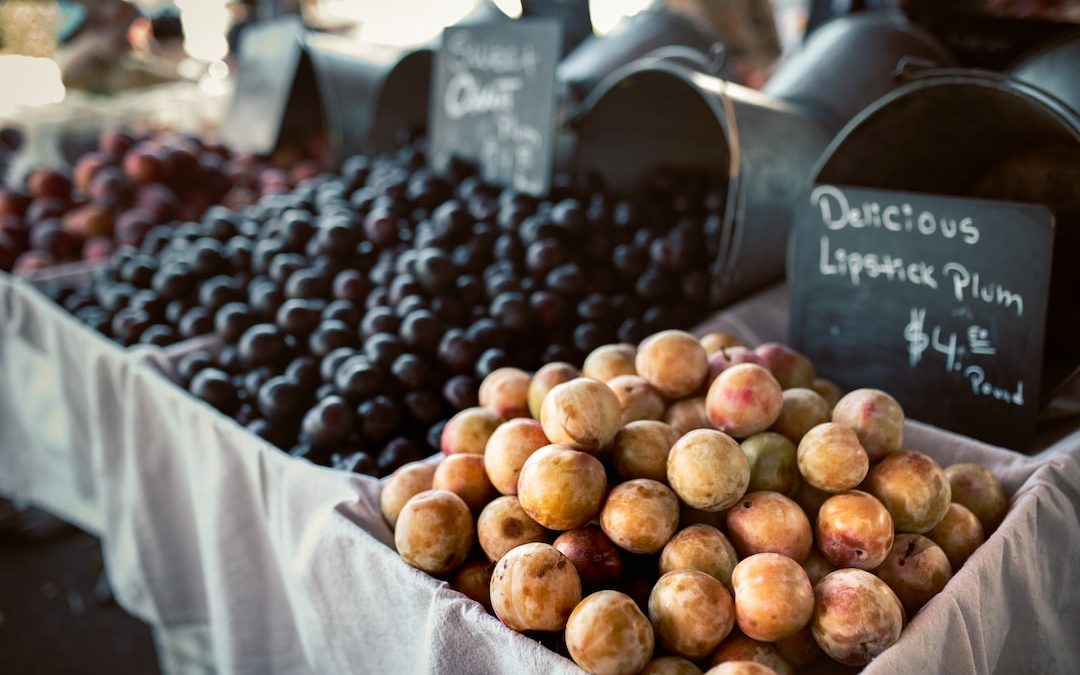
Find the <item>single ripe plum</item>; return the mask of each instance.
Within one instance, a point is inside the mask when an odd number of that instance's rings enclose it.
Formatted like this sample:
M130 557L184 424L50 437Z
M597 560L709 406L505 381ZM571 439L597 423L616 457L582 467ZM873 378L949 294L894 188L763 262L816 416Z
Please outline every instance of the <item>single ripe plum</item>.
M730 587L731 573L738 561L737 553L728 538L716 528L705 524L693 524L677 532L668 542L661 553L659 564L659 571L661 575L681 569L694 569L705 573L715 578L726 586Z
M648 604L648 613L658 640L665 649L677 655L696 660L701 659L710 654L730 633L734 625L736 610L731 595L722 583L706 573L695 570L684 569L667 573L660 577L650 594Z
M446 423L441 436L441 447L443 452L448 455L464 453L483 455L487 444L491 436L504 420L488 408L474 407L460 411L456 414Z
M570 560L578 572L583 588L595 588L614 584L620 577L623 569L622 556L618 549L600 528L593 525L563 532L555 540L552 545Z
M959 570L966 561L985 540L983 525L976 515L966 507L954 502L949 507L944 518L930 531L925 534L944 551L954 571Z
M654 638L652 626L632 598L622 593L610 590L604 590L589 595L574 609L566 623L565 639L568 652L576 664L590 673L598 675L632 675L641 671L651 659L654 648Z
M663 422L649 420L632 421L618 431L613 441L613 457L614 465L619 476L624 479L646 478L667 484L667 461L670 448L680 437L679 432Z
M625 425L638 420L658 420L663 416L665 409L665 402L652 386L642 377L635 375L619 375L607 381L607 385L615 394L619 402L621 410L621 424Z
M796 445L786 437L780 434L771 432L765 432L748 437L741 443L741 447L749 462L751 471L748 489L752 491L773 491L792 497L796 495L802 482L798 469Z
M893 546L882 565L875 570L876 574L889 585L901 602L908 615L912 616L945 587L952 575L952 568L944 551L936 544L926 537L919 534L898 534L895 539Z
M379 499L381 512L389 526L394 529L402 508L413 496L432 488L432 482L437 466L428 462L412 462L399 467L383 484Z
M650 382L660 394L670 399L677 399L689 396L697 391L708 374L708 357L700 342L690 334L683 331L667 330L653 335L645 339L639 346L635 360L636 372Z
M707 671L707 675L778 675L777 671L760 663L752 661L728 661L714 667Z
M820 377L815 377L810 388L823 397L829 406L830 413L842 397L843 393L839 386L831 380Z
M832 421L854 429L860 443L869 455L871 463L875 463L890 453L900 450L903 440L904 413L898 402L886 392L875 389L857 389L842 397L833 408Z
M618 399L610 388L600 381L582 377L556 386L548 392L541 407L540 420L546 435L552 443L565 445L569 447L594 453L609 445L621 425L621 410Z
M800 387L808 388L812 386L815 375L815 370L811 362L806 357L787 346L775 342L760 345L754 350L784 389Z
M432 488L436 490L445 490L457 494L473 512L479 512L498 494L486 475L483 455L467 453L446 456L436 469L432 481Z
M778 418L771 428L772 431L782 434L794 443L798 443L809 430L820 424L829 422L831 418L830 408L825 399L811 389L798 387L783 390L782 407Z
M599 347L591 352L586 358L582 365L581 376L605 382L622 375L636 375L635 360L637 350L632 344L612 344Z
M780 675L794 675L794 670L782 655L773 643L759 641L738 633L734 633L721 644L708 660L708 664L714 668L707 672L714 672L715 668L728 663L734 663L741 664L749 662L763 666Z
M493 573L490 588L491 603L496 616L509 627L518 631L536 630L545 631L563 630L571 613L581 600L581 583L574 567L569 560L550 545L542 543L528 543L513 549L504 555L497 564Z
M818 511L816 534L818 548L828 561L840 569L850 567L867 570L871 570L879 566L884 560L892 546L894 538L894 526L888 510L873 496L865 492L854 490L829 497Z
M815 604L811 627L815 639L823 651L835 660L847 665L863 666L898 640L904 623L903 609L899 600L885 582L868 572L858 569L840 569L821 580L814 589Z
M710 421L720 430L739 438L743 438L766 430L777 420L782 407L782 388L766 368L752 364L740 364L725 369L710 385L706 400L707 411Z
M763 641L775 641L794 634L810 621L814 607L814 593L805 570L796 562L787 556L774 553L758 553L743 559L732 571L732 583L735 599L736 618L740 629L746 636Z
M1000 483L989 470L980 465L972 463L960 463L948 467L945 472L951 485L952 501L969 509L980 521L985 532L991 533L1003 519L1008 509L1008 500Z
M485 377L479 388L479 403L481 407L489 409L501 418L506 419L529 416L527 397L529 386L532 379L528 373L518 368L505 367L494 370Z
M797 668L803 668L811 664L821 651L813 637L812 628L809 624L792 635L777 641L775 644L781 655L793 666Z
M734 505L745 493L749 483L750 469L748 461L740 446L728 434L713 430L696 430L685 435L672 446L668 456L667 472L669 484L682 501L692 508L713 512L721 511Z
M434 575L442 575L453 571L465 561L473 545L474 531L472 516L466 503L454 493L443 490L430 490L415 495L402 508L397 520L394 535L396 549L404 560L412 566Z
M600 524L605 534L618 546L633 553L648 554L659 552L676 532L679 520L679 502L674 493L664 484L650 479L634 479L620 484L612 489L600 513Z
M803 562L803 566L807 573L812 585L816 585L818 581L836 569L815 547L811 552L807 559Z
M548 540L546 530L530 518L521 507L516 496L503 496L492 501L483 508L477 520L477 537L481 547L492 562L496 562L510 550L525 543L538 542L544 543Z
M667 409L663 416L663 421L673 427L681 434L685 434L697 429L711 429L712 425L708 417L705 397L695 397L681 400L674 403Z
M701 337L699 341L708 355L710 355L722 349L734 347L745 347L743 342L733 335L723 332L711 332Z
M924 454L912 451L898 451L889 454L871 469L864 484L864 488L878 499L889 511L897 532L922 533L929 531L944 517L951 500L951 487L944 471L936 461Z
M518 477L523 465L530 455L540 448L550 444L539 422L529 418L515 418L502 424L494 430L487 442L483 457L485 469L489 479L498 491L505 495L517 494Z
M719 349L708 356L708 373L702 387L702 393L706 393L713 382L721 373L729 367L740 364L748 363L765 367L764 361L751 349L741 346L733 346Z
M451 587L484 606L486 610L491 611L490 585L494 564L478 560L466 563L458 569L451 581Z
M776 492L752 492L746 494L741 501L727 511L727 533L740 557L767 552L779 553L801 563L809 556L813 540L812 528L806 515L796 502Z
M521 505L529 516L546 528L563 531L581 527L588 523L600 510L607 486L605 470L602 463L592 455L559 445L549 445L534 452L523 464L518 481L518 495Z
M641 670L639 675L702 675L702 671L692 662L681 657L671 656L664 656L652 660Z
M798 468L803 479L812 486L827 492L836 493L851 489L859 485L866 476L869 469L869 458L852 429L835 423L824 423L813 428L804 435L798 446L797 453Z
M530 414L534 419L539 419L542 403L548 392L557 385L572 380L581 376L580 371L573 365L563 362L553 362L545 365L536 372L531 379L527 393L527 401Z

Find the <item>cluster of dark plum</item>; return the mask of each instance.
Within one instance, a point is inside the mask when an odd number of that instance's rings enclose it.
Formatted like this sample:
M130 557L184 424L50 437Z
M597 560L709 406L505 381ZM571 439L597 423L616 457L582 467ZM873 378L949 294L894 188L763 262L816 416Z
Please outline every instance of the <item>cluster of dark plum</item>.
M534 369L553 360L579 363L595 347L616 341L635 343L661 329L691 325L709 308L710 263L717 248L723 195L702 178L659 173L629 199L614 198L594 179L560 180L544 200L485 183L470 164L454 160L442 175L428 169L422 142L416 141L385 157L347 159L339 175L323 174L302 181L291 192L267 196L242 211L213 207L198 221L150 230L139 250L120 251L103 268L90 288L57 291L56 299L84 321L122 343L166 344L211 333L220 338L218 348L192 350L179 361L176 376L191 392L291 454L377 476L436 451L445 418L476 403L479 380L501 366Z

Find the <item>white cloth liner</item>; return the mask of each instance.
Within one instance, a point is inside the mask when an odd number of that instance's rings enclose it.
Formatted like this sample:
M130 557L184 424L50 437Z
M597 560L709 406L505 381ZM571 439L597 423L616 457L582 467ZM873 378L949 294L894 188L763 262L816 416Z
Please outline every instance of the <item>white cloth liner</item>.
M292 459L178 388L158 371L165 354L155 348L123 350L82 326L26 283L0 275L0 493L32 502L101 536L108 574L122 606L160 629L207 622L218 673L580 673L573 663L503 625L445 583L410 568L391 550L392 535L378 512L378 481ZM945 464L973 460L989 466L1015 497L1008 518L938 596L912 620L899 642L865 669L872 673L1080 672L1080 643L1074 629L1080 622L1080 521L1080 428L1030 458L911 421L906 428L906 446L926 452ZM752 342L785 339L786 298L779 288L736 307L700 328L729 330ZM840 666L821 659L813 670L840 673ZM168 355L173 362L191 345L180 345Z

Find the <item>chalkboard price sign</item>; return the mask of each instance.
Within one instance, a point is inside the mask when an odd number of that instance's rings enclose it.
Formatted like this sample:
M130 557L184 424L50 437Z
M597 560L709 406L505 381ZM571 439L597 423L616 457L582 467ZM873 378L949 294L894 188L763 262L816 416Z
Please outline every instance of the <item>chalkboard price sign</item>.
M536 195L545 195L549 187L553 161L555 112L555 68L559 55L561 31L557 21L534 19L474 26L456 26L445 29L441 46L436 55L431 100L431 159L435 169L442 170L453 155L478 162L484 179Z
M1053 242L1053 215L1043 206L817 184L796 211L789 257L792 344L812 358L821 373L847 388L874 387L893 393L910 417L1018 450L1032 439L1039 404L1045 324Z

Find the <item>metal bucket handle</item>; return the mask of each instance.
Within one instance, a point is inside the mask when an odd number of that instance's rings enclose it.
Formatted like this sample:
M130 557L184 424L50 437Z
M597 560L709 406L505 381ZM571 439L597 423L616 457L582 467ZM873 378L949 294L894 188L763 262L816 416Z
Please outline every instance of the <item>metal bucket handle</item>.
M1052 93L1014 76L989 70L951 67L943 67L928 60L906 57L902 57L893 74L897 81L904 84L946 78L963 78L967 80L976 79L1000 87L1014 87L1037 99L1041 99L1059 115L1071 121L1074 129L1080 124L1080 119L1069 105Z
M701 73L719 77L727 61L727 53L722 43L717 41L710 46L708 54L704 54L698 50L684 45L670 45L658 48L647 53L642 59L670 61L687 67Z

